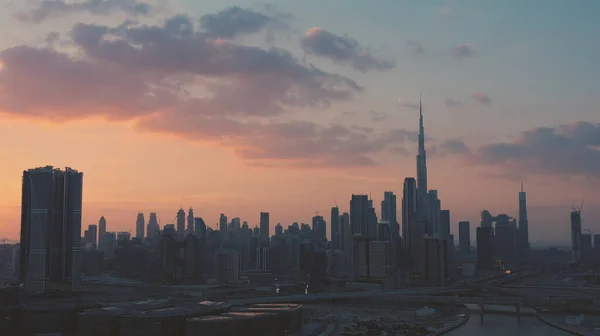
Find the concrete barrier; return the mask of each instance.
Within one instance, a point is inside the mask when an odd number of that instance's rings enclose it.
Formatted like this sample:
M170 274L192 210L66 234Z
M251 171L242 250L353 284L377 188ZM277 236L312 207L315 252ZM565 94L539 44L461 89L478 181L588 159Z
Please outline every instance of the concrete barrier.
M464 317L460 320L454 323L435 332L428 334L428 336L437 336L442 335L455 329L458 328L464 324L469 320L470 316L470 309L467 309L467 310Z
M571 328L562 325L549 320L545 318L538 313L539 314L536 314L537 318L542 322L552 327L566 332L573 335L583 336L587 336L588 335L584 332L576 331Z

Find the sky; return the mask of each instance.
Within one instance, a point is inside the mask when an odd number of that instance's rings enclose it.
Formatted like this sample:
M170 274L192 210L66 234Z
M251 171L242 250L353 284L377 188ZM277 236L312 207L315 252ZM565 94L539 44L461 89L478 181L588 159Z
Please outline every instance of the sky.
M111 231L133 231L137 213L157 212L162 226L173 222L178 209L191 207L214 228L221 213L257 225L260 211L271 212L271 226L307 222L317 213L328 219L331 207L338 204L341 211L349 211L350 194L369 193L377 206L387 190L402 196L403 178L416 175L416 160L419 98L422 94L430 188L438 190L443 208L451 210L451 230L457 237L458 221L471 220L472 238L482 209L517 216L519 186L523 181L528 199L531 243L566 244L569 240L569 212L584 201L583 230L600 233L600 77L596 60L600 59L598 1L447 0L425 1L274 0L270 2L243 0L160 0L145 2L141 0L0 0L0 69L0 238L18 239L20 227L20 198L22 170L40 166L72 167L84 173L83 227L96 223L103 214Z

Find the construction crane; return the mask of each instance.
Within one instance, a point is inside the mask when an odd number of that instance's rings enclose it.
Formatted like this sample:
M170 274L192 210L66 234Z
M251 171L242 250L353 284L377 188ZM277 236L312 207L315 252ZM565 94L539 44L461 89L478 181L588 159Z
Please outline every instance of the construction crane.
M576 212L577 212L581 213L585 202L585 197L583 197L581 204L579 207L575 206L573 207L573 211Z

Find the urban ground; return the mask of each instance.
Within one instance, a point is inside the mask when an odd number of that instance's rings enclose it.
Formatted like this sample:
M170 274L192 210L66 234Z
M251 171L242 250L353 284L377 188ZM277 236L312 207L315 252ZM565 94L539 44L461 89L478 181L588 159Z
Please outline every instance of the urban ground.
M296 336L315 336L319 335L334 336L367 335L412 335L417 336L429 334L453 324L463 319L467 310L463 307L436 306L428 307L435 309L436 313L427 317L417 317L416 311L425 307L422 306L411 306L399 304L390 305L364 304L336 304L327 305L305 305L306 312L310 319L301 332Z

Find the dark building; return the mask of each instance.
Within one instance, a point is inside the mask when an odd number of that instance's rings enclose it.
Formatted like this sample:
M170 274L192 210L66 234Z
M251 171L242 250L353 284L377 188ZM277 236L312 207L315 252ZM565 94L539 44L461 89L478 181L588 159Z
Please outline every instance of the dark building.
M491 268L493 264L493 250L494 252L493 243L493 229L490 227L478 227L476 230L477 263L476 264L478 270L487 270Z
M25 290L30 294L41 293L51 289L64 290L74 290L79 281L81 266L81 221L83 178L83 174L68 167L63 171L50 166L32 169L23 172L20 244L21 248L20 281L24 283Z
M515 221L505 214L501 214L496 217L496 221L494 233L494 238L495 256L505 263L513 265L517 262L518 258L519 245L518 238L518 233Z
M441 210L440 213L440 233L442 237L446 238L450 236L450 210Z
M340 222L339 208L336 206L337 207L332 207L331 212L331 235L332 249L335 250L340 250L341 248L341 239L342 239L339 222Z
M103 265L104 253L98 250L89 250L83 252L82 257L82 273L89 276L100 276L103 269Z
M367 234L367 228L369 208L369 201L367 195L352 195L350 203L350 219L351 233L354 234L359 233L366 236Z
M261 242L265 243L269 243L270 233L270 217L268 212L261 212L260 215L260 238Z
M462 221L458 223L459 225L459 253L463 256L470 254L470 222L466 221Z

